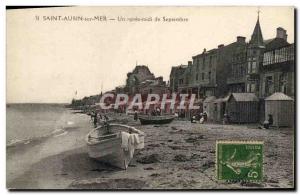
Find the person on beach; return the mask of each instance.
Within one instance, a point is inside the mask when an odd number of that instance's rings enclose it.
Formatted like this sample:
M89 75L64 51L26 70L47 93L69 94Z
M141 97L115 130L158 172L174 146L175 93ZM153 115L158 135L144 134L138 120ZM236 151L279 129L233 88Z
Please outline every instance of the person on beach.
M93 120L94 126L96 129L98 120L97 117L97 113L94 113L93 116Z
M135 110L134 115L134 120L137 121L138 119L138 114L137 110Z
M268 120L265 120L263 123L263 128L261 129L269 129L270 125Z
M201 117L199 113L197 113L191 117L191 123L195 123L200 121Z
M90 122L93 122L93 118L94 112L90 112L89 114L91 118L90 117Z
M161 111L159 107L157 107L156 110L156 115L159 116L161 115Z
M109 120L109 119L105 114L103 117L106 122Z
M205 120L203 115L200 119L199 123L202 124L203 124Z
M174 114L177 119L179 117L178 112L174 112L176 113Z
M207 120L207 114L206 110L203 114L204 121L206 122Z
M156 116L156 111L154 110L152 110L151 114L152 116Z
M258 127L264 129L269 129L272 124L273 126L273 118L271 114L268 114L268 120L265 120L263 123L263 127Z
M271 114L268 114L268 121L270 126L274 125L273 124L273 118Z
M223 119L223 125L229 124L229 117L225 112Z

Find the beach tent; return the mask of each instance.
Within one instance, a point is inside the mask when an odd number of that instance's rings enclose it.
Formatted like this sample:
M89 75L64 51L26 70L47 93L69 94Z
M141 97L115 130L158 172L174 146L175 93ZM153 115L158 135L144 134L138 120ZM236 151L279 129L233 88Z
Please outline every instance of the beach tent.
M229 117L230 122L237 123L253 123L258 122L259 110L258 111L259 105L259 100L255 94L253 93L233 93L228 97L227 104L227 113Z
M213 120L215 122L222 122L225 112L226 104L226 99L224 98L219 98L215 100L214 103Z
M268 114L272 115L273 119L273 125L278 127L282 126L286 126L289 127L293 126L294 118L294 99L280 92L277 92L266 98L265 99L265 119L268 120Z
M216 97L214 96L210 96L206 98L203 102L203 112L206 112L207 113L207 117L209 121L213 121L214 107L214 102L216 99Z

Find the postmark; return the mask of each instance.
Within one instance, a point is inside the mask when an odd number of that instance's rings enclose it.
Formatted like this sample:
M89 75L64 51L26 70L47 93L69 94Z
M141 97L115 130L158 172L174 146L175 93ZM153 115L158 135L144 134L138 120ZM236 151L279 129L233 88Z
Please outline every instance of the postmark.
M241 181L249 181L258 182L263 179L263 149L264 143L261 141L216 141L216 166L217 178L218 180Z

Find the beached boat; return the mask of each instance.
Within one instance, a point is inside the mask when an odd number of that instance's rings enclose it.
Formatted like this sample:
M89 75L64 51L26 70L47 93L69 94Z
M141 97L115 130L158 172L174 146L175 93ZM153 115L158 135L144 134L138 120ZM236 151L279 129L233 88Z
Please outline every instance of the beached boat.
M125 125L119 124L109 124L107 125L99 126L91 131L86 137L86 142L88 146L88 153L90 157L96 159L100 161L126 170L130 162L133 157L134 149L140 149L144 148L144 138L145 134L141 131L133 127Z
M143 124L165 124L169 123L173 121L175 117L174 115L170 115L154 116L142 115L138 117L142 125Z

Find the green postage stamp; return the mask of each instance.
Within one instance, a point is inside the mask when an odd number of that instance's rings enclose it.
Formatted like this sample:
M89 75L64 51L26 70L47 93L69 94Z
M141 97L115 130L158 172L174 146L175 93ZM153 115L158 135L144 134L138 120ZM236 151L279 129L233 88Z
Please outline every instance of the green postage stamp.
M263 176L263 141L216 141L216 166L217 176L218 180L244 181L255 181L257 182L262 180Z

